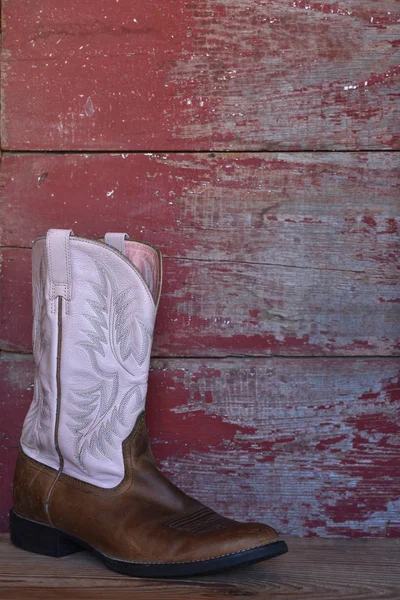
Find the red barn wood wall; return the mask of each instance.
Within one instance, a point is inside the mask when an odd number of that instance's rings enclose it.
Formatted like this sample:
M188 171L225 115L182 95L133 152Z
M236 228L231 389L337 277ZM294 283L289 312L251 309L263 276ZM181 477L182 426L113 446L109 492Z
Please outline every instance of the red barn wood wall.
M399 83L400 9L396 0L351 0L316 2L281 0L117 1L2 0L2 161L0 178L1 322L0 526L6 530L14 464L22 422L32 395L30 248L34 238L52 226L73 228L78 235L102 236L106 230L128 230L133 237L158 244L165 256L164 291L157 320L148 398L148 421L156 456L162 469L187 491L231 517L266 520L285 533L326 536L395 536L400 534L399 431L400 380L399 199Z

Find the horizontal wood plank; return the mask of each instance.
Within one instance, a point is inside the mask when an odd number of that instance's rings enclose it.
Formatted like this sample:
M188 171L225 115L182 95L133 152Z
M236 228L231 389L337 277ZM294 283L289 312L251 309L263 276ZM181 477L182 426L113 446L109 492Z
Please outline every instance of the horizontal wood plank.
M228 516L269 522L282 532L305 536L395 536L400 534L399 461L400 359L318 358L253 358L249 359L153 359L150 375L147 408L147 420L157 461L164 472L186 491ZM11 480L22 423L31 400L34 366L31 356L2 354L0 372L3 389L0 433L4 450L2 470L4 495L1 502L2 529L7 527L6 514L11 505Z
M275 354L298 356L309 355L339 356L344 355L391 355L398 351L400 338L399 301L399 282L395 275L333 270L303 269L252 264L172 259L165 259L164 264L164 285L156 325L153 356L187 356L268 355ZM27 249L4 249L0 251L1 263L0 281L3 297L0 309L0 322L2 334L0 350L30 351L32 323L31 274L31 252Z
M7 536L3 535L0 539L0 559L2 566L0 583L3 600L53 600L54 596L64 600L107 600L111 597L116 600L186 600L190 597L194 600L217 600L228 598L262 600L266 598L288 600L377 600L397 600L400 581L396 558L400 550L400 540L333 540L288 538L289 553L270 561L224 573L174 580L155 580L124 577L107 569L97 559L85 552L76 554L60 559L50 558L23 551L12 546Z
M34 150L208 150L399 149L398 83L400 76L398 53L400 12L397 0L353 0L320 2L299 0L252 1L204 0L197 2L157 0L140 1L72 0L68 5L62 0L42 0L38 11L37 3L3 0L3 72L2 131L4 148Z
M154 352L158 355L290 354L295 355L390 354L398 348L399 326L398 197L400 159L396 154L364 153L354 154L248 154L86 155L5 155L2 167L3 194L0 211L3 227L0 240L3 245L29 247L35 237L54 225L73 228L78 235L103 236L106 229L128 231L133 237L157 243L166 257L163 294L160 306ZM2 349L29 351L31 346L30 250L4 249L1 280L3 286L2 321Z
M29 247L34 239L56 225L75 229L77 234L93 237L102 237L106 229L128 231L135 239L147 240L159 245L164 254L175 257L261 263L302 267L375 271L393 269L399 249L399 232L400 156L396 153L315 153L303 153L117 154L4 154L1 168L0 245Z

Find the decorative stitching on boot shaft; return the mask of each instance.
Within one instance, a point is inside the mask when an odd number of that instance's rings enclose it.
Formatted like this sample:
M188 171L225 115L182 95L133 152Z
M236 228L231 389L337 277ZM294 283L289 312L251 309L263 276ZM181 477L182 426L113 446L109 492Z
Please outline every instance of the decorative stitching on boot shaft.
M73 389L75 397L71 401L71 409L68 414L70 420L68 427L74 437L74 455L78 464L86 472L86 457L88 453L94 458L111 460L110 448L117 449L113 436L122 440L122 431L135 407L145 405L139 384L147 384L147 370L141 372L140 368L147 359L151 348L152 332L137 316L133 310L134 299L128 287L120 291L114 274L102 262L93 260L99 278L89 282L94 295L86 299L87 310L82 314L91 327L82 331L86 339L76 342L88 355L92 369L98 380L96 384L87 388ZM121 398L119 369L127 373L131 381L130 386ZM130 366L128 360L131 356L139 369ZM132 331L140 332L138 336L132 339Z

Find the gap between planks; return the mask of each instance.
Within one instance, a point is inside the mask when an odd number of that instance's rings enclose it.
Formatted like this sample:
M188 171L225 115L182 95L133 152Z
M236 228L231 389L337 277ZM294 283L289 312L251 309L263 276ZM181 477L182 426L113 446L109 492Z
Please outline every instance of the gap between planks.
M184 355L174 355L167 354L163 355L151 355L151 360L176 360L195 361L209 359L215 360L238 359L250 359L269 360L273 359L304 360L315 360L319 359L328 360L367 360L373 359L390 360L395 360L400 358L400 354L384 355L335 355L331 356L323 355L301 355L297 356L281 354L271 354L267 355L259 354L230 354L214 356L215 355L197 355L192 357ZM0 349L0 361L2 356L16 358L20 357L21 360L29 358L33 360L33 354L28 352Z
M22 155L43 154L66 155L75 154L122 154L126 155L169 154L193 154L210 155L211 158L218 155L225 154L236 154L240 153L253 154L263 153L268 154L302 154L306 153L319 154L351 154L374 153L399 153L400 150L396 148L379 148L371 147L359 149L317 149L313 148L291 149L265 149L263 148L247 150L246 148L236 149L201 150L191 149L187 150L183 149L176 149L172 150L164 149L128 150L118 149L100 149L102 150L88 149L60 150L22 149L15 148L10 149L0 147L1 154L18 154Z

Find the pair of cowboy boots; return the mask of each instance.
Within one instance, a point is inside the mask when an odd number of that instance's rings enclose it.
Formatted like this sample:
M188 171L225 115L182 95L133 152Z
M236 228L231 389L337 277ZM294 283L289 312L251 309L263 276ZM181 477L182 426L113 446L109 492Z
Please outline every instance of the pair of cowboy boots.
M157 468L151 451L145 423L145 403L154 324L161 291L162 265L160 250L150 244L130 240L126 234L108 232L102 241L74 236L71 230L52 229L34 242L32 254L33 276L33 347L36 370L33 399L24 423L14 481L14 504L10 514L11 540L20 548L58 558L82 550L90 550L112 569L131 576L161 577L184 576L216 571L257 562L283 554L288 548L274 529L262 523L242 523L225 518L184 493L167 479Z

